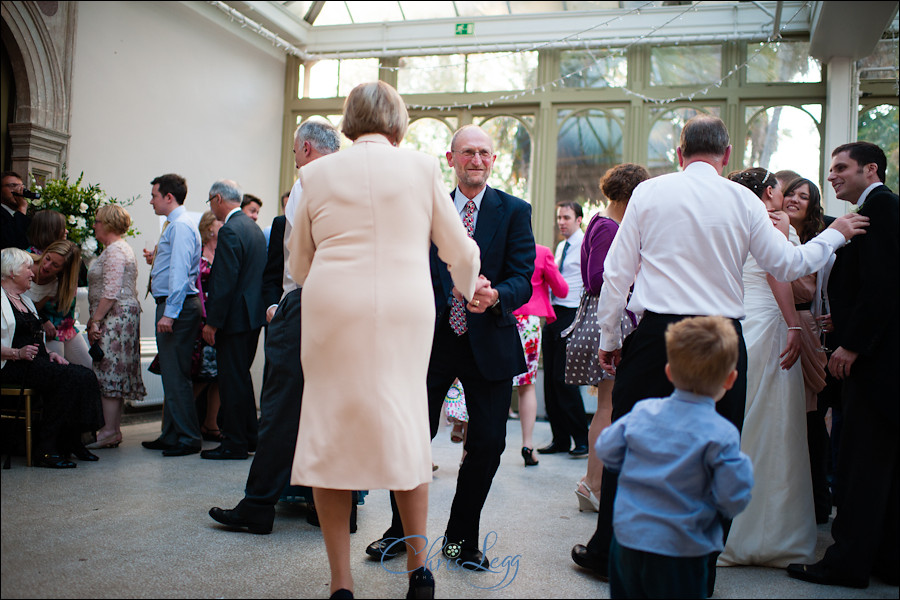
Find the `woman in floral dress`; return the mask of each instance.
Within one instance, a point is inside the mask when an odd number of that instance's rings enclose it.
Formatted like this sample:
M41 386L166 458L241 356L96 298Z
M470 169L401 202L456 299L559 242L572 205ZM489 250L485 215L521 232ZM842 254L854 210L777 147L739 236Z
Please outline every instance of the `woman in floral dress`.
M88 448L118 447L122 440L120 425L124 399L142 399L146 394L141 374L140 351L140 317L141 309L136 289L137 267L134 252L121 237L131 225L131 218L123 207L111 204L101 207L96 213L94 229L97 240L106 248L88 270L90 318L88 322L88 337L91 344L96 344L104 352L101 359L94 356L93 367L100 385L105 425L97 433L97 441Z

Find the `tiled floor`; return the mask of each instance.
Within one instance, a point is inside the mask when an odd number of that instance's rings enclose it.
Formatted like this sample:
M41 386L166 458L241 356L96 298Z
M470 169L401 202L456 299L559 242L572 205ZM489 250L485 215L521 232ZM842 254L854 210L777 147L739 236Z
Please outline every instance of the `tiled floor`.
M328 563L319 529L306 524L304 509L281 504L272 535L262 536L224 531L206 515L211 506L233 507L241 498L250 461L205 461L196 456L165 458L140 446L140 441L153 439L160 429L158 419L126 426L124 443L119 448L97 451L102 460L65 471L25 467L22 457L13 458L13 468L2 472L2 598L247 598L328 597ZM482 535L492 532L494 545L487 553L499 565L495 573L449 572L434 560L438 598L607 598L608 586L574 566L568 555L573 544L586 542L595 527L595 513L578 513L574 487L586 467L586 461L557 455L541 457L540 466L525 468L519 455L520 435L518 420L508 423L508 445L482 517ZM897 598L898 589L875 582L866 590L816 586L790 579L781 569L747 568L718 569L717 598ZM357 597L404 597L406 589L405 576L387 571L405 569L402 559L384 566L365 557L364 546L381 535L391 519L387 493L373 490L359 510L359 531L352 536L352 563ZM429 533L436 538L444 531L462 447L449 442L449 430L445 428L434 442L434 461L440 466L430 489ZM550 440L549 424L538 422L534 436L537 446ZM820 526L819 556L830 541L828 526Z

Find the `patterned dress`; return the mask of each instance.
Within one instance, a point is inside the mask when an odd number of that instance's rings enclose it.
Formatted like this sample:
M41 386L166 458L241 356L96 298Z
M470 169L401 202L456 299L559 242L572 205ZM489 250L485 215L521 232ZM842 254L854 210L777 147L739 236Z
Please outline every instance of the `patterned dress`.
M140 347L140 317L141 309L136 289L137 267L134 252L125 241L120 240L109 245L93 263L88 272L89 291L88 296L91 314L95 313L101 299L116 299L115 303L100 324L101 328L100 346L105 355L102 360L93 362L93 367L104 397L123 400L141 399L147 394L141 376Z

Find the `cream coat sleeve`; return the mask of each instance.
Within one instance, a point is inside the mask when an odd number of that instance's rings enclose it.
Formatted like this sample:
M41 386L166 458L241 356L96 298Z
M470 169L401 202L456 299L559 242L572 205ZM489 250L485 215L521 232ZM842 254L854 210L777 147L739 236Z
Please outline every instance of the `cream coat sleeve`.
M468 236L448 192L443 184L437 160L434 161L433 210L431 238L438 250L438 255L448 266L455 286L467 300L473 297L480 269L479 249L476 242Z

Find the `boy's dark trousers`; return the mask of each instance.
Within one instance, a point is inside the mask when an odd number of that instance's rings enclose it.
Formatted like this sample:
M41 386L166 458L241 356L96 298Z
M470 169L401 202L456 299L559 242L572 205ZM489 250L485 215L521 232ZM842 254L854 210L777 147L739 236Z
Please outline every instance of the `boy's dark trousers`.
M619 545L614 535L611 543L609 569L610 597L614 599L635 598L707 598L707 586L709 557L705 555L697 557L671 557L632 549Z

